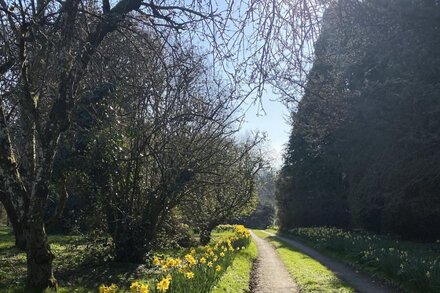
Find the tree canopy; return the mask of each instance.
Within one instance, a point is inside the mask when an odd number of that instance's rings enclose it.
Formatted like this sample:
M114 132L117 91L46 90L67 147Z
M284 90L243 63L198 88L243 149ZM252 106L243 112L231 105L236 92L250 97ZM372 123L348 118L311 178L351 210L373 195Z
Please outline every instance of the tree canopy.
M439 60L439 1L382 1L368 0L353 6L347 5L348 1L342 1L325 12L322 34L315 45L316 59L310 73L304 96L292 116L292 130L283 168L278 183L278 196L281 226L286 229L293 227L327 225L349 228L360 228L382 233L388 233L407 238L434 240L439 238L440 209L438 193L439 158L438 143L439 133Z

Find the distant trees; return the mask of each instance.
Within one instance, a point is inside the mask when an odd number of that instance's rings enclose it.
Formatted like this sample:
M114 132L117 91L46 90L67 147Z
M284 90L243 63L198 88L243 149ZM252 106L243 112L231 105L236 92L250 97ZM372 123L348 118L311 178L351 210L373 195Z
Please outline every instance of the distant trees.
M186 198L182 202L180 207L188 223L199 231L200 239L200 243L205 245L210 241L212 230L218 225L248 214L255 208L256 200L256 180L258 171L263 167L262 158L257 152L262 140L259 136L240 143L234 143L233 141L215 142L219 147L218 151L214 154L212 154L210 160L216 163L209 167L200 179L198 184L194 187Z
M277 173L273 169L269 168L265 168L260 170L256 179L257 204L254 211L250 214L239 218L237 221L245 225L246 227L258 229L265 229L269 227L274 225L276 221L276 184L275 186Z
M439 49L440 9L438 1L379 1L371 0L355 3L351 1L341 1L325 13L322 33L315 47L316 58L302 99L292 117L292 130L283 168L278 183L278 197L280 224L284 229L301 226L331 225L341 227L362 228L381 233L391 233L407 238L434 240L440 236L440 204L438 195L440 153L437 148L440 136L439 67L440 58Z

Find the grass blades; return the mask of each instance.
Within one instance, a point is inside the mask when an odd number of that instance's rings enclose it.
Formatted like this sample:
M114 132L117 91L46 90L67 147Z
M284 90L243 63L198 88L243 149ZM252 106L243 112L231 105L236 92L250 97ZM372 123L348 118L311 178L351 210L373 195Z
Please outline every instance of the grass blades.
M315 260L302 253L299 252L286 243L261 231L253 231L257 236L268 240L275 246L276 250L287 269L298 285L302 292L353 292L355 291L346 284L341 280L332 272Z
M440 243L418 243L398 241L389 237L363 232L350 232L335 228L323 227L315 228L301 228L293 229L283 235L299 240L316 249L334 258L342 261L358 269L375 276L403 289L410 292L440 292Z
M257 249L255 244L252 240L250 244L246 249L239 252L235 257L231 265L222 277L217 285L212 292L215 293L240 293L249 292L249 284L251 276L252 266L257 256Z

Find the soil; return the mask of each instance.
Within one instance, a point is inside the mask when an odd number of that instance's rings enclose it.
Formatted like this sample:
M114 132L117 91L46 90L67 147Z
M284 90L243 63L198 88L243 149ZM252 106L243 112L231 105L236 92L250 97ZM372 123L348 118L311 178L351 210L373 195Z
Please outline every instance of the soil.
M257 293L284 293L299 292L298 286L295 283L277 254L274 247L267 241L260 238L252 232L250 232L256 244L258 251L258 257L254 265L252 284L251 283L252 292Z
M307 255L316 260L333 272L335 275L348 284L358 292L373 293L398 292L391 288L390 288L371 277L357 271L351 267L348 266L323 255L315 250L305 245L300 242L264 231L263 232L275 237L289 244L296 250ZM271 291L275 293L279 291ZM260 292L266 292L265 290Z

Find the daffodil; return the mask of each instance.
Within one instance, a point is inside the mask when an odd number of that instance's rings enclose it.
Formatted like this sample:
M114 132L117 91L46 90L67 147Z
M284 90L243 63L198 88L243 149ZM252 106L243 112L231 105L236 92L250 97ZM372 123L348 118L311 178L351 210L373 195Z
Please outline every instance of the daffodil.
M116 284L112 284L109 286L107 286L102 284L99 288L99 293L113 293L117 292L118 286Z
M187 279L191 279L194 278L194 273L192 272L187 272L186 271L185 276Z
M166 292L169 288L171 280L171 277L169 276L167 276L157 283L156 287L159 292Z
M133 282L130 287L130 292L135 293L149 293L149 289L148 285L140 282Z
M185 258L189 265L192 266L196 264L197 262L193 255L192 254L188 254L184 256L186 257Z

